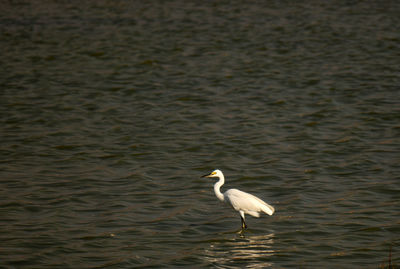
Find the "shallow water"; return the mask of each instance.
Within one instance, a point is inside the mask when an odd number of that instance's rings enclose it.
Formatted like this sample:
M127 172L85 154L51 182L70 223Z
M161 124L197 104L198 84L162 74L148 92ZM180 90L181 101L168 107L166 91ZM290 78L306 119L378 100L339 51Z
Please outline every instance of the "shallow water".
M298 268L376 268L388 259L389 249L392 244L394 262L399 264L400 220L400 143L399 4L392 2L383 3L332 1L325 3L310 0L305 3L220 1L209 3L190 1L82 1L78 3L50 2L30 3L1 3L2 16L0 22L1 39L0 146L0 266L12 268L123 268L141 267ZM217 200L212 191L213 180L199 177L216 168L223 170L227 181L223 189L234 187L258 195L277 209L273 217L247 218L248 230L240 236L240 216Z

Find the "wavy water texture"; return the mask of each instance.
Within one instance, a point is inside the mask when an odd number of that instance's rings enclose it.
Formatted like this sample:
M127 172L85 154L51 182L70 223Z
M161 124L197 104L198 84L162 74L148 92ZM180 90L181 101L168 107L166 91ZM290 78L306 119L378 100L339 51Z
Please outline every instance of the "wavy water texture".
M376 268L386 260L391 246L393 264L399 264L400 130L399 19L400 5L393 1L376 4L369 1L309 1L289 4L284 1L217 1L202 3L195 1L84 1L77 3L58 1L23 2L7 1L1 4L0 29L2 50L0 80L0 268L117 268L148 267L277 268ZM243 234L239 234L240 216L215 198L212 188L213 180L199 177L217 168L226 174L226 183L221 189L237 188L258 196L275 207L275 215L246 219L249 229Z

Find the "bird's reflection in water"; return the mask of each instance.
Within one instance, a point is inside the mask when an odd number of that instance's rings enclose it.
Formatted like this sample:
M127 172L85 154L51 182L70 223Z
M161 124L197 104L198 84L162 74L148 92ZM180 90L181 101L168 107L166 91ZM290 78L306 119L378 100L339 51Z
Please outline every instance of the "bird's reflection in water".
M269 258L274 255L273 244L274 234L262 235L247 235L227 240L225 240L211 243L209 247L205 252L205 256L209 263L210 263L217 267L221 266L225 268L233 267L256 268L265 268L270 267L273 265Z

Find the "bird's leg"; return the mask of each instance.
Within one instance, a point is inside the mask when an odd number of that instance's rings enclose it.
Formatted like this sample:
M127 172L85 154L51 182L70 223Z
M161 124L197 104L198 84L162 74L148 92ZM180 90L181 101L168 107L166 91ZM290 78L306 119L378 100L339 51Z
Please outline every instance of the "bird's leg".
M242 227L241 226L242 230L247 228L247 226L245 222L245 216L244 212L240 210L239 212L241 217Z
M242 229L242 230L247 228L247 226L243 217L241 215Z

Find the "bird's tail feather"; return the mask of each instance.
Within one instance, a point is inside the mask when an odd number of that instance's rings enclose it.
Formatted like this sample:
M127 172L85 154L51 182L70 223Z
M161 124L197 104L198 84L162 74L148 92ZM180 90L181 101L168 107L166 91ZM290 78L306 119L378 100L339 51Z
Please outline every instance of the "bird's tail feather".
M262 207L262 211L269 215L273 215L274 211L275 211L274 207L271 206L265 203Z

